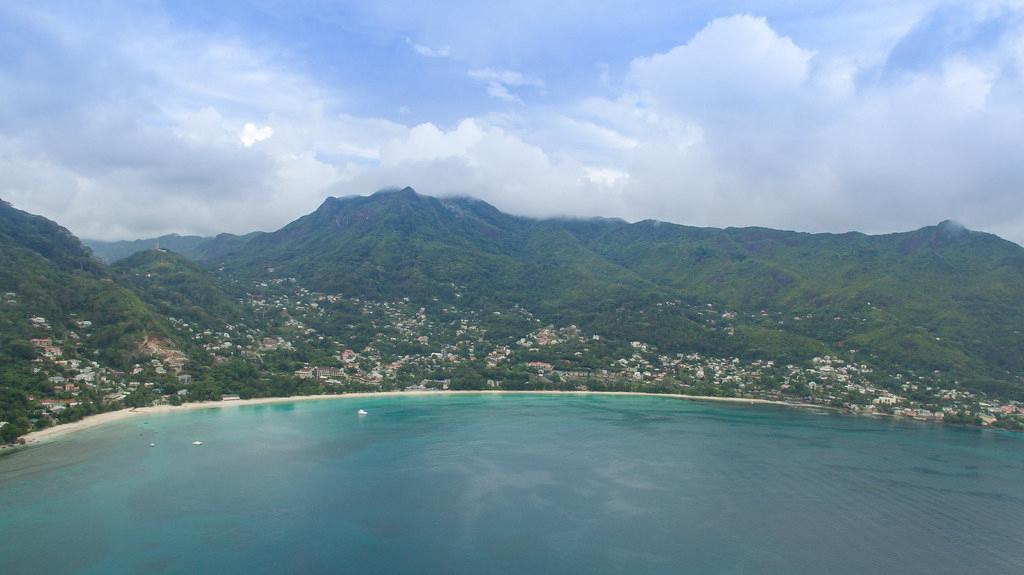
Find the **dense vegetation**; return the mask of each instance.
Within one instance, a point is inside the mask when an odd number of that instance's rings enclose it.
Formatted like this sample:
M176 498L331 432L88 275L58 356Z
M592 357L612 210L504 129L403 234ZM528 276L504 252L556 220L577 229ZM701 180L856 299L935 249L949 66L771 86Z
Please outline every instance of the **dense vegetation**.
M165 249L181 254L194 255L197 248L207 243L209 239L199 236L183 236L176 234L169 234L157 238L115 242L108 242L93 240L83 240L84 245L89 248L96 257L105 262L112 263L128 257L137 252L158 249Z
M449 307L471 311L490 342L509 341L540 325L576 326L605 338L574 364L596 369L640 339L666 352L798 362L825 354L855 354L880 370L933 374L964 388L1012 399L1024 395L1024 247L947 222L911 232L876 236L857 234L810 234L754 228L704 229L650 221L631 224L620 220L535 220L508 215L481 201L466 198L440 199L422 196L407 188L363 197L329 198L315 211L275 232L213 237L173 236L130 242L89 242L95 252L116 263L107 267L66 230L49 221L0 204L0 421L7 421L1 440L32 426L28 396L45 396L51 386L31 368L39 353L27 340L44 335L33 316L49 321L45 335L61 342L67 355L126 371L148 358L141 343L155 340L188 356L187 371L195 375L189 399L217 398L223 392L245 397L314 392L316 387L289 374L305 364L326 364L338 352L296 335L294 351L262 353L252 361L221 358L194 343L204 333L221 333L235 351L252 348L264 332L287 333L292 317L239 303L254 300L253 287L294 280L309 290L357 299L322 302L329 313L310 315L310 326L320 334L343 335L353 349L361 349L390 328L369 319L361 301L406 301L442 318ZM451 376L454 387L480 387L494 373L466 368ZM146 366L146 375L168 396L180 389L174 374L158 375ZM138 388L123 400L125 405L142 405L154 400L154 389ZM419 344L404 342L381 350L385 355L420 354ZM72 418L102 407L99 400L85 402L60 417ZM415 382L425 375L410 369L400 373L401 383ZM512 310L530 310L529 320ZM481 342L480 356L493 349Z
M907 233L872 236L861 234L811 234L755 228L706 229L649 221L632 224L619 220L534 220L510 216L478 200L426 198L408 189L365 197L329 198L318 210L273 233L252 236L216 256L200 258L236 277L258 278L295 277L313 289L380 298L408 297L425 302L436 298L482 309L521 303L551 323L576 325L624 339L644 339L665 348L798 360L829 351L859 350L879 365L955 374L973 388L1016 395L1024 369L1024 248L991 235L968 230L949 222ZM658 307L664 301L707 302L742 315L766 314L767 320L743 327L730 337L703 329L699 318Z
M45 338L62 343L68 359L96 360L123 370L146 355L139 350L139 343L149 337L172 338L172 332L164 319L138 298L134 292L117 285L104 265L96 260L70 232L51 221L19 211L0 201L0 290L3 296L0 306L0 421L10 422L0 430L6 436L27 430L25 395L42 395L48 388L44 379L30 369L38 351L28 342L33 338Z
M135 253L115 263L112 267L113 275L118 283L131 289L162 315L202 325L215 325L225 322L237 322L242 320L243 313L239 305L226 292L223 284L219 283L208 273L196 264L173 252L155 249Z
M231 250L260 233L256 232L245 236L237 236L230 234L221 234L212 238L197 236L184 236L176 234L168 234L157 238L120 241L83 240L84 245L89 248L96 257L107 263L113 263L128 257L137 252L152 250L168 250L194 259L214 257Z

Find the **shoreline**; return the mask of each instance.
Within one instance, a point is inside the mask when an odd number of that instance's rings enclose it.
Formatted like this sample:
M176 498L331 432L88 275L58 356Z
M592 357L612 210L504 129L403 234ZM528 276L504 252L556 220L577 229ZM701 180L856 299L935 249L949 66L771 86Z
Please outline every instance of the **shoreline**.
M650 396L686 400L755 405L771 405L795 408L810 408L831 411L838 411L832 407L763 399L640 392L529 390L445 390L441 391L406 391L360 392L344 394L323 394L280 397L273 397L187 403L178 406L162 405L137 408L129 408L87 416L80 420L31 432L23 436L25 444L1 445L0 450L15 450L41 445L80 431L145 415L173 413L206 409L217 409L244 406L327 400L407 396L528 394L539 395L565 395Z

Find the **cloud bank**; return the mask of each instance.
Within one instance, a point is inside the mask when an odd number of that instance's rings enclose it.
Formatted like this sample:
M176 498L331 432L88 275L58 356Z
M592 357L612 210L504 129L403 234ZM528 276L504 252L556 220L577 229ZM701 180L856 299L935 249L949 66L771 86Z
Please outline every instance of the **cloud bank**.
M463 74L469 86L482 84L500 108L468 115L453 123L399 121L350 112L346 90L305 72L293 53L236 36L186 30L140 15L137 28L113 32L16 6L6 8L1 17L21 34L0 44L36 47L0 61L0 198L60 221L82 236L105 239L144 237L173 231L206 234L276 228L313 209L326 195L366 194L384 187L409 185L434 195L469 194L518 214L654 218L694 225L756 225L813 231L895 232L952 218L1024 243L1024 10L1019 3L990 2L966 6L937 5L875 50L826 50L785 35L765 18L743 13L714 19L662 51L633 55L620 69L594 68L607 88L584 97L558 98L542 77L497 66L467 66ZM403 38L416 54L455 65L449 48L432 49Z

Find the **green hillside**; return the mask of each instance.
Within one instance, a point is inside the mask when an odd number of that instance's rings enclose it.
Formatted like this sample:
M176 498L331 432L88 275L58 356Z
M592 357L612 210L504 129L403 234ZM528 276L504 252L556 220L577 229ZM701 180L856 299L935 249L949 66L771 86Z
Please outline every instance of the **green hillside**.
M82 240L97 258L107 263L113 263L125 258L137 252L155 249L167 249L182 254L194 256L198 247L206 244L212 239L199 236L184 236L176 234L169 234L157 238L121 241Z
M910 232L884 235L802 233L756 228L697 228L652 221L533 219L508 215L477 199L427 197L407 188L360 197L328 198L318 209L276 231L188 239L181 255L165 249L141 249L157 239L105 246L125 256L107 267L63 227L0 204L0 415L6 440L29 429L79 417L93 410L240 394L244 397L439 385L461 388L643 390L797 400L858 410L893 412L893 405L874 401L891 393L910 416L974 422L980 413L997 413L1001 426L1023 425L985 401L1024 400L1024 247L947 222ZM333 369L334 383L310 376L313 365ZM56 398L69 409L41 403Z
M221 326L226 322L239 321L244 312L233 298L228 295L223 286L197 264L173 252L155 249L135 253L115 263L111 268L116 281L131 290L163 316L173 317L204 326Z
M597 253L661 286L747 312L767 309L784 314L784 331L816 339L830 348L860 349L883 362L928 371L937 370L957 372L985 387L992 379L1011 380L1024 372L1024 355L1017 352L1023 343L1024 314L1024 248L991 235L968 230L949 222L911 232L876 236L857 234L807 234L760 229L699 229L662 223L566 222L574 235Z
M135 344L151 334L162 337L170 335L161 319L132 292L115 284L107 268L91 257L89 251L67 230L48 220L19 211L4 202L0 202L0 291L12 295L2 309L4 328L0 334L9 341L40 332L29 319L35 317L45 318L58 338L76 329L76 322L87 321L91 323L88 343L97 356L114 365L123 366L136 357Z
M15 209L5 202L0 202L0 291L4 299L0 303L0 421L11 422L10 429L4 428L5 437L27 430L25 395L47 395L50 389L43 376L32 367L42 351L29 340L48 340L53 348L60 351L62 360L93 361L122 370L150 356L139 345L148 338L155 341L170 341L172 333L165 321L129 290L117 285L105 267L68 231L51 221Z
M378 193L367 197L329 198L317 210L272 233L260 235L217 258L206 260L227 275L252 279L294 277L310 289L384 299L407 297L422 303L454 303L476 309L502 309L521 304L550 322L580 325L629 338L654 336L656 342L712 350L720 336L707 333L686 316L663 317L654 329L635 314L677 294L592 251L557 221L539 221L506 215L485 202L464 198L442 200L420 195L409 188Z
M860 234L811 234L755 228L704 229L651 221L630 224L620 220L534 220L506 215L484 202L464 198L440 199L418 195L409 188L361 197L328 199L319 209L273 233L262 234L209 261L232 274L250 278L294 277L312 289L350 293L373 298L407 297L425 301L436 298L478 307L523 305L553 323L571 323L626 339L643 339L671 349L721 352L799 360L823 353L854 351L885 367L952 374L978 389L1008 391L1024 373L1021 327L1024 323L1024 248L992 235L971 231L949 222L911 232L876 236ZM697 304L709 304L744 318L730 337L706 326L692 311ZM678 301L689 305L690 313L663 313L658 302Z

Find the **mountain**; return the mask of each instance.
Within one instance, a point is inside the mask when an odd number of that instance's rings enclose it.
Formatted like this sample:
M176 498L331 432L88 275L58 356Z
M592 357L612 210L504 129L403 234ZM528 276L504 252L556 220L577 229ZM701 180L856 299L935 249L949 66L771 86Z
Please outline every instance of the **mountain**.
M592 253L558 225L510 216L481 201L466 199L443 200L420 195L409 188L362 197L326 200L318 209L275 232L254 237L210 262L243 277L265 277L269 268L276 277L297 277L311 289L357 293L369 297L410 297L424 300L436 297L451 299L458 293L464 304L480 305L517 303L527 298L540 307L552 306L552 312L569 304L590 307L599 299L603 305L643 298L650 285L635 274Z
M87 239L82 241L96 257L106 263L111 264L142 251L157 249L166 249L195 260L211 259L231 251L252 238L263 234L263 232L253 232L242 236L225 233L212 237L170 234L156 238L120 241L106 241Z
M17 347L25 344L16 336L40 333L30 317L44 318L55 338L63 338L79 328L77 322L86 321L91 324L89 346L110 363L123 367L137 355L135 345L150 335L167 338L168 332L161 319L132 292L115 284L106 266L92 257L89 251L70 232L49 220L17 210L5 202L0 201L0 289L5 293L6 305L0 307L4 323L0 336L11 340L18 339Z
M11 424L2 428L5 440L28 429L28 395L49 395L52 387L33 365L42 353L53 360L68 360L80 362L98 362L116 369L128 369L133 363L174 348L174 334L165 320L137 297L134 292L115 283L109 269L93 257L77 238L54 222L16 209L6 202L0 201L0 331L0 420Z
M154 249L135 253L114 263L111 269L116 282L130 289L161 315L180 319L203 326L218 327L229 321L239 322L243 315L242 309L228 293L224 284L220 283L198 265L182 256L164 249Z
M887 361L927 369L951 370L997 377L1024 372L1024 355L1014 351L1024 342L1020 330L1024 323L1024 250L1016 244L948 222L906 233L871 236L860 234L809 234L752 228L719 230L690 228L657 222L568 222L573 234L598 254L663 287L749 312L762 309L785 310L787 315L801 316L801 322L788 321L785 330L817 339L833 348L839 344L872 352Z
M133 240L129 241L104 241L87 239L82 241L96 257L107 263L113 263L140 251L155 249L168 249L180 254L197 255L195 251L201 245L207 244L212 238L190 235L168 234L157 238Z
M317 291L349 294L372 299L408 298L426 305L438 302L500 312L521 305L550 323L581 325L603 334L614 334L624 341L639 339L701 351L738 348L722 334L709 332L688 315L657 314L656 302L678 295L595 253L571 234L562 221L541 221L507 215L485 202L469 198L440 199L421 195L410 188L380 192L368 197L329 198L315 211L274 232L254 236L205 263L228 276L250 280L296 278L301 285Z
M1003 389L1024 374L1021 328L1024 324L1024 247L948 222L910 232L884 235L800 233L759 228L698 228L653 221L532 219L506 215L483 201L466 198L433 199L406 188L363 197L329 198L315 211L276 231L249 237L199 261L222 268L226 273L251 279L293 277L311 289L377 298L409 297L419 302L437 298L486 309L522 304L548 322L577 324L599 333L651 341L669 349L724 352L802 360L817 354L855 350L882 366L959 374L981 389ZM706 321L692 311L698 302L753 320L741 322L730 336L706 328ZM667 313L657 304L673 300L691 304L689 313Z

